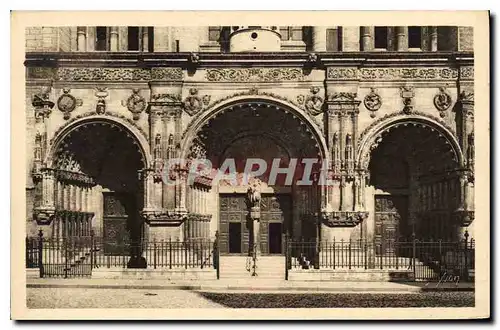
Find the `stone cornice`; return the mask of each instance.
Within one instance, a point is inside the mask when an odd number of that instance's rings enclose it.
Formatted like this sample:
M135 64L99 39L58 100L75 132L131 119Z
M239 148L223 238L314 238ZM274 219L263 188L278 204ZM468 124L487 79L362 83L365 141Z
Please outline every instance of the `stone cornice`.
M172 67L189 68L194 53L162 53L92 52L85 53L77 52L72 53L56 52L39 53L35 52L26 53L25 67L105 67L138 68L163 67ZM316 60L314 65L318 67L329 66L352 66L356 67L385 66L460 66L473 65L474 57L472 52L326 52L314 53ZM252 66L257 67L304 67L310 63L311 52L270 52L268 53L196 53L197 63L197 68L222 67L247 67Z

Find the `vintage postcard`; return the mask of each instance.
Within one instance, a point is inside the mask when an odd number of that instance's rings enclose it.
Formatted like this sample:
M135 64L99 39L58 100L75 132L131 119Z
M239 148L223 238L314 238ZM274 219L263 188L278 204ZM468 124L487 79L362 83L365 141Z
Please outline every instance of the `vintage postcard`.
M454 319L490 317L489 90L489 12L32 12L12 12L12 319Z

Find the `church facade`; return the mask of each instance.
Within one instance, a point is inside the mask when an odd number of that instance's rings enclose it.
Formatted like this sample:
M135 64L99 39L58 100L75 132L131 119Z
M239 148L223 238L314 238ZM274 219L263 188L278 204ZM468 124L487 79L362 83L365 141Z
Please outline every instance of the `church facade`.
M110 241L175 240L210 239L218 232L221 254L248 254L254 245L261 254L282 254L284 240L370 239L393 241L412 238L456 240L467 230L473 236L474 218L474 61L472 28L453 26L345 26L121 27L79 27L33 27L26 29L26 194L27 234L34 237L41 228L46 237L61 238L94 234ZM227 159L234 160L236 175L243 174L249 159L259 159L269 166L252 181L232 184L226 180L216 181L210 171L192 178L188 165L209 160L213 170L220 169ZM308 158L323 166L311 170L310 184L299 184L300 174L288 179L281 169L307 167ZM318 181L320 175L328 176L328 185ZM278 168L277 180L271 180L273 168ZM165 167L175 159L184 160L172 167Z

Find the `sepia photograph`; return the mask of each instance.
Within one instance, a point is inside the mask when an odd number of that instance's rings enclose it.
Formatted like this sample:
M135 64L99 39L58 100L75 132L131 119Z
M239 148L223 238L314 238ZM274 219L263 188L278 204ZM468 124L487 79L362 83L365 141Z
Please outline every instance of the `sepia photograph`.
M409 319L443 314L442 318L489 317L489 139L488 58L473 51L479 40L488 44L488 12L462 12L457 19L433 20L421 11L410 20L411 12L383 12L399 21L383 20L381 12L368 21L350 11L351 19L335 20L336 12L317 12L298 21L275 19L275 25L236 25L241 24L272 24L273 13L240 13L241 21L227 13L206 14L197 21L194 13L184 13L185 20L173 12L154 12L150 21L117 14L108 21L83 12L78 20L52 21L49 13L12 13L12 24L17 33L18 64L17 101L13 126L23 138L12 151L20 154L12 164L20 197L13 206L18 212L11 240L18 264L10 272L22 291L11 290L21 309L18 318L79 318L70 309L91 319L111 308L115 319L146 317L145 309L160 311L159 318L214 318L232 310L268 312L252 317L273 318L275 309L295 309L295 316L337 318L402 318L385 313L394 310ZM177 309L197 309L199 315L171 314ZM482 104L475 108L475 94Z

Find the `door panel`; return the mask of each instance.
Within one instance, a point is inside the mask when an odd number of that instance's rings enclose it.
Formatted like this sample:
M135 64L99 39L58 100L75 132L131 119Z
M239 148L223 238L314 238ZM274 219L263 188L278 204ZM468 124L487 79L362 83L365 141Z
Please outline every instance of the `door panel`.
M381 195L375 195L375 242L377 247L377 254L396 254L394 243L405 235L407 227L408 200L407 196Z
M127 194L111 192L103 192L103 214L104 212L103 221L104 254L120 255L129 253L128 252L125 244L130 238L129 212L133 211L129 209L131 196Z
M276 253L283 253L282 249L277 247L277 245L281 245L285 238L286 232L291 233L290 229L292 224L291 212L292 208L291 196L287 194L265 194L262 196L261 207L261 220L260 227L261 233L260 237L261 241L261 250L263 254ZM270 227L274 227L273 232L270 232ZM277 234L276 229L281 232Z
M245 202L245 194L220 194L220 210L219 215L220 222L219 226L220 232L220 253L237 253L246 254L248 253L249 239L249 230L247 227L247 208ZM239 252L235 252L235 248L230 249L230 244L237 244L234 242L235 236L230 237L231 226L233 234L237 225L238 223L241 229L238 235L240 242L240 247Z

